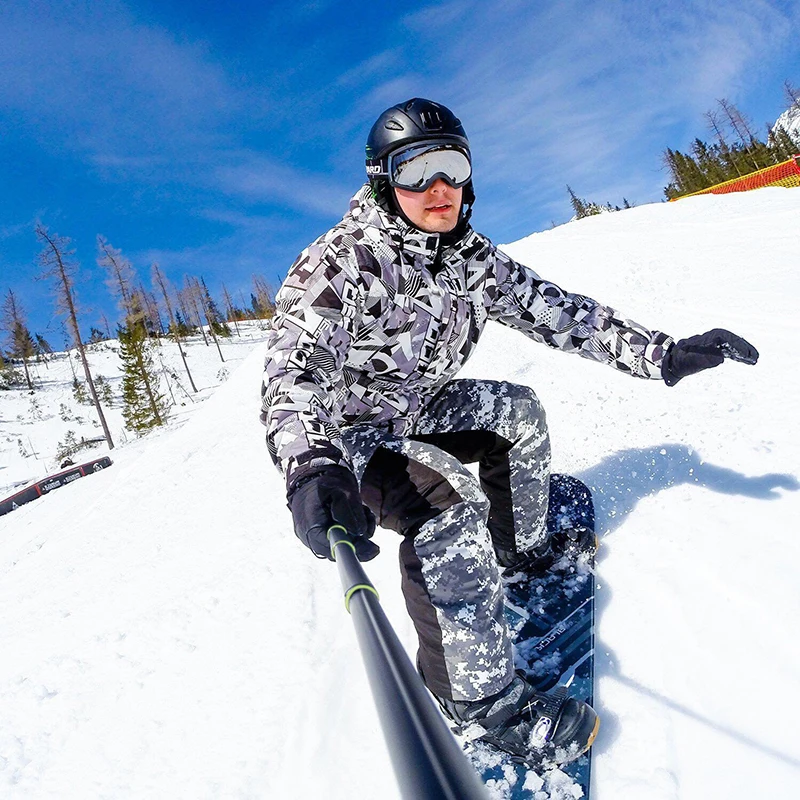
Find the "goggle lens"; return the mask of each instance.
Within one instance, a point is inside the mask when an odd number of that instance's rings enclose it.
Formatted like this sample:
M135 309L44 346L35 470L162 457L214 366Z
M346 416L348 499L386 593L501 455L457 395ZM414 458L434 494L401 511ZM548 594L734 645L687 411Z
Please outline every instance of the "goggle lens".
M468 153L454 145L423 145L409 148L390 156L388 167L390 185L418 192L425 191L436 179L440 178L456 189L468 183L471 177L471 165Z

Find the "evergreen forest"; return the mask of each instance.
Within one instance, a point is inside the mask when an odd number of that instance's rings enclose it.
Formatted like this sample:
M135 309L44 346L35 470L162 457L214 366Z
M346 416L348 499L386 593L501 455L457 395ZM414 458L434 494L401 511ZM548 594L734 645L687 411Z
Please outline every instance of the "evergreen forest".
M751 122L733 103L723 99L717 102L717 108L704 113L708 132L712 134L711 141L695 138L688 153L668 148L664 151L663 160L669 174L669 182L664 189L665 199L672 200L723 183L784 162L800 153L800 125L790 130L779 124L767 126L764 138L757 135ZM800 116L800 91L787 81L784 86L792 116Z

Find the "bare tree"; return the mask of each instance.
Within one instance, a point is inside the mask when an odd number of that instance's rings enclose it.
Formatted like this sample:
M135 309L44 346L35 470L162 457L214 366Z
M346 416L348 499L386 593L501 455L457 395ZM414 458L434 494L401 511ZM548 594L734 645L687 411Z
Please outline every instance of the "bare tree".
M241 308L247 319L253 319L255 316L255 310L248 306L246 299L242 290L240 290L240 296Z
M729 116L732 125L745 143L756 139L755 135L752 129L752 123L750 119L733 104L723 99L722 103L724 112Z
M141 282L137 286L135 290L136 303L139 310L140 318L148 337L159 337L163 330L162 322L157 302L153 294L147 290Z
M73 275L76 267L68 260L74 251L68 249L70 242L68 238L49 233L46 227L37 223L35 230L36 235L43 247L39 257L43 278L54 278L56 282L59 310L66 314L68 322L71 327L73 338L79 352L87 382L109 449L113 449L114 445L91 373L80 333L74 296L74 284Z
M789 80L786 80L784 85L786 96L790 103L790 106L800 111L800 89L792 85Z
M192 292L196 303L202 310L211 336L217 348L221 362L225 362L215 329L215 322L218 322L212 318L207 297L207 289L195 276L192 280Z
M237 314L229 293L224 283L222 285L222 289L226 312L228 319L233 321L236 330L237 336L242 337L238 325Z
M138 279L134 267L121 251L115 248L103 237L98 235L97 239L98 251L97 263L109 273L107 283L112 292L117 298L125 317L126 325L142 320L149 335L159 335L164 331L157 303L152 293L148 292Z
M106 333L108 338L111 339L112 337L109 322L105 314L101 312L101 318L105 327Z
M164 331L164 326L158 302L154 293L145 289L143 285L140 285L140 289L149 322L153 333L160 338Z
M170 299L167 282L157 263L153 263L151 269L152 281L161 291L165 306L167 311L170 329L175 340L178 345L179 350L192 390L196 393L197 389L194 383L186 358L179 326L175 317Z
M34 357L37 352L36 345L26 325L24 312L13 291L9 290L2 308L2 326L8 333L8 338L10 345L10 354L15 358L22 359L28 390L34 390L28 366L28 359Z
M176 310L176 319L180 326L181 320L187 329L192 331L197 328L197 324L195 320L191 305L187 297L187 291L184 287L183 289L177 289L175 293L177 307Z
M75 385L78 381L74 365L72 361L71 348L72 350L72 338L68 332L66 322L62 320L60 324L60 330L64 344L64 348L71 371L73 379L73 385Z
M118 299L119 305L127 321L133 314L133 301L134 285L136 278L134 268L128 259L124 257L121 251L115 248L102 236L98 234L97 239L98 254L97 262L106 272L108 276L106 283L111 291Z
M725 99L721 99L717 101L727 118L732 128L743 145L755 169L758 170L762 168L755 156L752 146L754 138L747 121L743 115L736 106Z
M723 126L719 118L719 114L714 111L707 111L704 115L710 130L714 133L719 145L721 151L725 157L730 156L730 148L725 137ZM742 174L737 165L736 160L732 158L728 158L730 163L741 178Z
M198 300L198 293L194 283L197 280L184 275L184 288L181 295L186 307L190 312L190 317L195 325L199 327L203 337L205 345L209 346L208 338L206 335L199 303Z
M269 319L275 314L274 293L270 284L262 277L258 275L253 275L252 277L254 288L254 295L258 307L257 312L260 317Z

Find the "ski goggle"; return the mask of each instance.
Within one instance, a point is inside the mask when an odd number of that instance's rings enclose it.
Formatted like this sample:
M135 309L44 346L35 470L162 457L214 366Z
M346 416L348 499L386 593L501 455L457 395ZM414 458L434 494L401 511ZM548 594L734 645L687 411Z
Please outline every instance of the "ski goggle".
M390 185L415 192L422 192L428 189L433 182L440 178L454 188L462 187L470 181L472 172L469 151L457 144L444 144L440 142L420 143L391 154L387 157L386 171L380 173L387 175ZM372 170L368 167L368 172L377 173Z

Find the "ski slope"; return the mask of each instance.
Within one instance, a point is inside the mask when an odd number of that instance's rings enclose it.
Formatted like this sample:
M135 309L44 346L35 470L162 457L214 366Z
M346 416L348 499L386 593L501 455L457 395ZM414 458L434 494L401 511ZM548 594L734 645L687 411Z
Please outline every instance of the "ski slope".
M755 368L728 362L673 387L634 379L580 358L554 352L500 326L490 326L464 376L505 379L533 386L548 411L556 470L574 473L594 488L599 520L597 698L603 726L594 749L593 800L662 800L794 798L800 778L800 645L797 638L800 487L796 323L800 289L800 190L764 189L747 195L704 196L583 219L509 245L504 249L565 288L595 297L641 322L680 337L724 326L752 341L762 354ZM387 798L399 797L333 564L315 560L294 538L280 478L269 461L257 415L262 346L255 346L236 372L179 427L114 453L115 467L50 494L0 519L0 796L12 800L51 798ZM400 596L395 534L377 532L383 555L367 566L395 628L413 654L415 639ZM571 797L568 786L551 796Z

